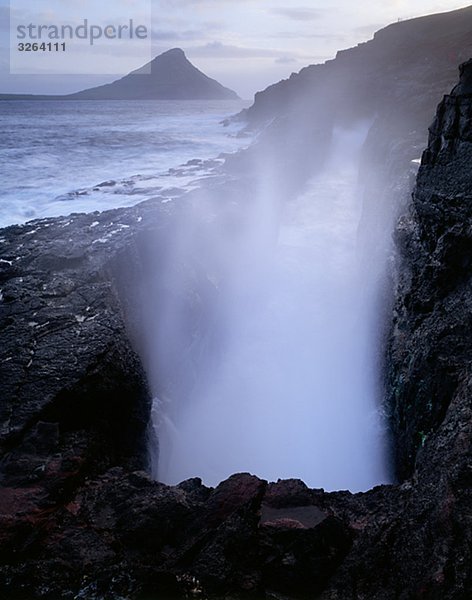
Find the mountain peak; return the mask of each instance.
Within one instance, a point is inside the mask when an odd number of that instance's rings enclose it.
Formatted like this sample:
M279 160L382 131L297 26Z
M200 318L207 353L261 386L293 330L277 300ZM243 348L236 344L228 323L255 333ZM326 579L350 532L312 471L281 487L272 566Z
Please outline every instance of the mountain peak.
M149 67L149 65L154 66L155 64L163 62L177 64L182 63L182 64L186 63L191 64L186 55L184 51L180 48L174 48L160 54L156 56L148 63L136 71L133 72L139 73Z
M109 84L85 90L68 97L80 99L154 99L177 100L195 100L238 99L237 94L209 77L199 70L190 62L181 48L173 48L157 56L145 65L114 82Z
M183 58L187 58L184 51L180 48L175 47L157 56L154 60L158 59L156 58L161 58L165 56L173 56Z

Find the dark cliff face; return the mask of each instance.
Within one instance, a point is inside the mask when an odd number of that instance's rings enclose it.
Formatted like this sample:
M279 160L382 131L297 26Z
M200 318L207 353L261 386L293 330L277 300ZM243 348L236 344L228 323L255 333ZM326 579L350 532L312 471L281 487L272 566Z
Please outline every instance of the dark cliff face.
M423 156L410 214L401 221L396 234L403 258L403 267L400 273L393 334L390 349L390 378L392 423L395 435L396 461L399 478L411 476L417 462L421 464L437 443L438 433L444 420L449 418L460 402L470 402L469 380L472 355L472 297L471 292L472 268L472 89L472 61L461 67L461 83L442 102L430 131L429 145Z
M190 598L368 600L403 599L466 600L472 588L471 476L472 404L470 317L472 311L470 283L471 198L469 185L472 105L469 64L463 68L461 83L440 106L420 172L410 214L401 220L396 235L402 257L389 355L389 395L401 483L357 494L308 489L301 481L291 480L271 484L246 474L235 475L212 490L195 479L170 487L151 480L144 472L132 471L143 457L137 438L143 433L149 408L145 382L127 336L140 327L129 308L129 294L138 293L143 247L149 238L163 247L172 228L172 214L153 202L97 215L75 215L68 219L51 219L3 231L1 326L4 345L2 386L3 434L2 487L0 491L0 595L9 599L165 600ZM117 452L116 441L132 433L127 453ZM212 190L216 196L227 197L225 187ZM116 423L117 400L122 418Z
M340 122L346 122L375 115L399 117L399 124L427 127L432 114L441 97L449 91L456 80L457 65L468 58L472 52L470 33L472 22L472 6L455 11L413 19L393 24L377 32L373 39L356 47L338 52L336 58L323 64L310 66L257 94L253 105L242 114L252 126L256 126L291 113L299 113L300 119L308 116L312 107L323 97Z

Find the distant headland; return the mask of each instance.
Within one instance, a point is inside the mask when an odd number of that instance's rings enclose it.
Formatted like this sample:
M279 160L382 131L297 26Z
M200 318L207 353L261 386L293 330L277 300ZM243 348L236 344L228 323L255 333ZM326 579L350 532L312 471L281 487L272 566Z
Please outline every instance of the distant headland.
M240 97L233 91L206 75L194 66L187 58L183 50L179 48L174 48L158 56L144 66L111 83L83 90L72 94L62 95L0 94L0 100L154 100L236 100Z

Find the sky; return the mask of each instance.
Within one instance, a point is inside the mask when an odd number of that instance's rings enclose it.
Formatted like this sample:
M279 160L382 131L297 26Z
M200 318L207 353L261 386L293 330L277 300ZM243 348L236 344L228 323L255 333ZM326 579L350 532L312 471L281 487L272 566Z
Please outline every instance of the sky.
M337 50L348 48L371 38L376 30L399 20L461 8L471 3L452 0L289 0L116 0L98 3L94 0L10 0L13 8L41 10L50 19L60 19L61 9L73 10L76 21L86 18L91 22L106 23L107 18L126 23L129 18L139 19L147 1L151 4L150 28L152 32L150 54L155 56L171 48L181 47L195 66L237 92L242 98L251 99L254 93L310 64L319 63L334 57ZM94 49L92 74L73 74L68 72L60 75L43 74L21 75L10 73L9 39L10 35L9 0L0 0L0 93L67 93L108 82L143 64L143 56L138 52L124 58L115 42L113 51L97 44Z

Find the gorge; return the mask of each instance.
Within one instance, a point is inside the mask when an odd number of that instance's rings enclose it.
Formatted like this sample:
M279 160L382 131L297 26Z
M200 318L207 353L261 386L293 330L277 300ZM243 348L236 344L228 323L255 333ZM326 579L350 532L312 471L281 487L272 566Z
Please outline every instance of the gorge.
M167 599L173 598L370 599L418 598L465 599L471 591L471 423L470 382L471 248L470 180L472 101L472 62L462 64L458 86L456 57L470 52L469 27L472 11L466 10L394 25L378 33L372 42L343 53L332 63L310 68L260 95L243 118L259 134L250 149L226 157L223 182L192 192L170 206L159 198L126 209L41 220L0 230L1 391L0 590L6 598ZM281 237L293 241L290 225L302 216L315 240L332 229L328 210L335 212L343 191L332 187L328 147L334 148L336 174L341 160L348 166L350 144L356 169L340 181L360 218L359 260L375 275L356 302L386 326L364 320L368 350L376 349L385 377L383 392L392 445L393 483L358 493L312 489L299 479L266 480L246 473L233 474L213 489L196 477L171 486L150 478L146 444L153 398L159 391L158 420L167 399L185 399L201 372L214 372L212 349L226 342L214 320L226 323L231 305L218 303L225 263L212 250L215 234L231 248L250 249L249 257L237 253L243 292L250 290L251 277L260 278L266 267L251 272L254 247L245 245L246 220L257 223L256 238L273 236L272 219L259 220L254 195L261 181L271 183L261 196L274 211L287 214ZM145 336L155 298L182 326L180 338L173 329L161 331L167 346L165 370L154 371L156 330ZM342 347L352 310L340 311L339 300L353 302L352 295L327 287L324 308L343 314L337 338L330 329L325 340ZM255 329L243 320L253 311L262 330L268 325L257 313L258 296L241 297L236 332ZM316 255L319 264L331 259L352 275L350 246L339 255ZM316 374L316 381L331 368L328 353L307 357L306 375L312 362L328 360ZM310 330L305 311L295 304L294 311L303 317L294 338ZM348 352L362 362L354 367L365 375L362 347ZM362 206L350 196L358 172ZM308 304L323 273L315 272L315 284L308 280ZM291 426L287 417L274 437L284 435ZM340 238L354 225L349 211ZM332 191L331 206L317 206L315 198L327 199ZM194 436L199 434L197 416L190 412ZM365 490L383 477L377 475L361 486ZM444 93L428 138L426 130ZM275 376L275 385L284 400L286 391ZM402 213L394 231L395 251L388 235ZM415 163L426 146L417 177ZM307 262L316 265L310 245ZM280 352L276 344L263 352Z
M356 237L360 215L358 176L359 151L367 134L367 124L359 129L333 132L332 151L325 166L302 193L274 204L275 192L271 189L270 156L256 160L259 174L244 190L247 202L233 201L228 208L212 201L203 189L192 203L191 213L185 212L178 223L176 239L170 240L151 277L157 283L144 293L148 307L145 325L151 355L147 365L153 385L155 425L159 451L155 453L153 473L158 480L173 484L198 475L207 484L215 485L235 472L248 471L270 480L298 477L310 485L330 489L365 490L388 480L378 389L373 355L380 351L371 331L376 331L378 310L372 305L378 289L377 270L360 262ZM194 265L198 280L190 284L181 264ZM380 270L379 258L371 254L371 262ZM191 298L198 289L197 301ZM287 180L293 175L285 170Z

